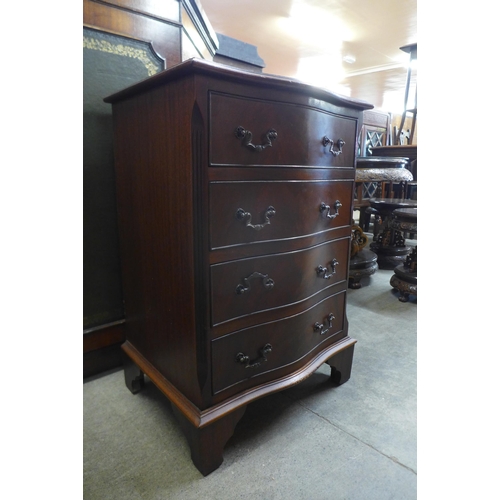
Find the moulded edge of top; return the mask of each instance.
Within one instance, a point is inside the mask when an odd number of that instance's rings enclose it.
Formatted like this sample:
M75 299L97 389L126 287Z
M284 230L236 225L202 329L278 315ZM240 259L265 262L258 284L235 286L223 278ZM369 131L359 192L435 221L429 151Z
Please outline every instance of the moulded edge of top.
M105 103L114 103L185 76L198 73L221 77L227 80L238 81L244 81L259 86L264 86L296 91L312 97L321 99L336 105L349 107L360 110L373 109L373 105L365 101L337 94L323 88L317 87L299 80L281 76L258 73L254 73L237 68L197 58L191 58L124 89L104 98Z

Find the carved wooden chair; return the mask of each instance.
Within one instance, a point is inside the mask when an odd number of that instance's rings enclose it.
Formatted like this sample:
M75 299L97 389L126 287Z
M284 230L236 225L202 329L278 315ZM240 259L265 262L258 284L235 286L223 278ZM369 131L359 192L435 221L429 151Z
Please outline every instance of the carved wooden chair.
M390 145L392 140L391 131L391 114L378 111L367 110L363 112L363 125L360 130L358 137L358 143L357 156L372 156L372 148ZM364 227L365 212L369 205L369 199L379 195L381 187L378 182L356 182L354 201L354 210L360 210L359 225Z

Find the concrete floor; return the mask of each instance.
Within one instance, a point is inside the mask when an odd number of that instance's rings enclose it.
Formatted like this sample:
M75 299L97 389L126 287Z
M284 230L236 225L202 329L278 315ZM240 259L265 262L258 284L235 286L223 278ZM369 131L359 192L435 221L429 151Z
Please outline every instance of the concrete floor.
M371 277L363 280L364 286L358 290L349 290L347 307L350 337L357 339L351 379L337 389L328 383L329 367L324 365L301 385L251 403L225 448L223 465L209 476L203 477L191 462L188 445L173 415L170 404L147 379L143 392L133 396L125 387L121 370L83 382L84 430L83 480L85 500L169 499L250 500L408 500L417 498L417 376L417 305L415 296L406 303L399 302L397 292L388 284L393 271L379 270Z

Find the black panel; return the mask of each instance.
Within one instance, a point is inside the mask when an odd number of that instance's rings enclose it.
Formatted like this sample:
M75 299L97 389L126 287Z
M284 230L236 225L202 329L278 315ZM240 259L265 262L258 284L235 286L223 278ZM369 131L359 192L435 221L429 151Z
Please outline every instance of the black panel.
M124 314L121 288L113 158L111 105L103 103L103 98L132 84L149 77L164 68L164 62L152 50L150 44L85 28L83 34L83 229L84 244L83 253L83 328L88 328L122 318Z

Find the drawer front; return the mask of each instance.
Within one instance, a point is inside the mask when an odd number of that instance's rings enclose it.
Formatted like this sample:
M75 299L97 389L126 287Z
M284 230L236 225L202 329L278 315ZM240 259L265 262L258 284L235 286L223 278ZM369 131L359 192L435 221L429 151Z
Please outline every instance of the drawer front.
M354 168L355 141L356 135L356 119L342 117L316 109L303 106L229 96L212 93L210 100L210 153L211 163L215 165L270 165L340 167ZM339 140L345 143L341 146Z
M212 341L212 381L214 394L233 386L240 391L239 385L253 378L256 384L273 379L273 371L291 364L302 359L316 347L326 342L330 345L335 335L340 341L344 327L343 323L345 300L345 291L326 299L300 314L277 321L238 331ZM245 388L253 383L247 382Z
M343 238L303 250L232 261L211 266L212 326L216 325L230 320L302 301L327 288L347 279L347 256L349 252L350 238Z
M290 181L256 182L219 182L210 184L210 232L212 249L255 242L294 238L318 233L349 225L351 220L352 181Z

